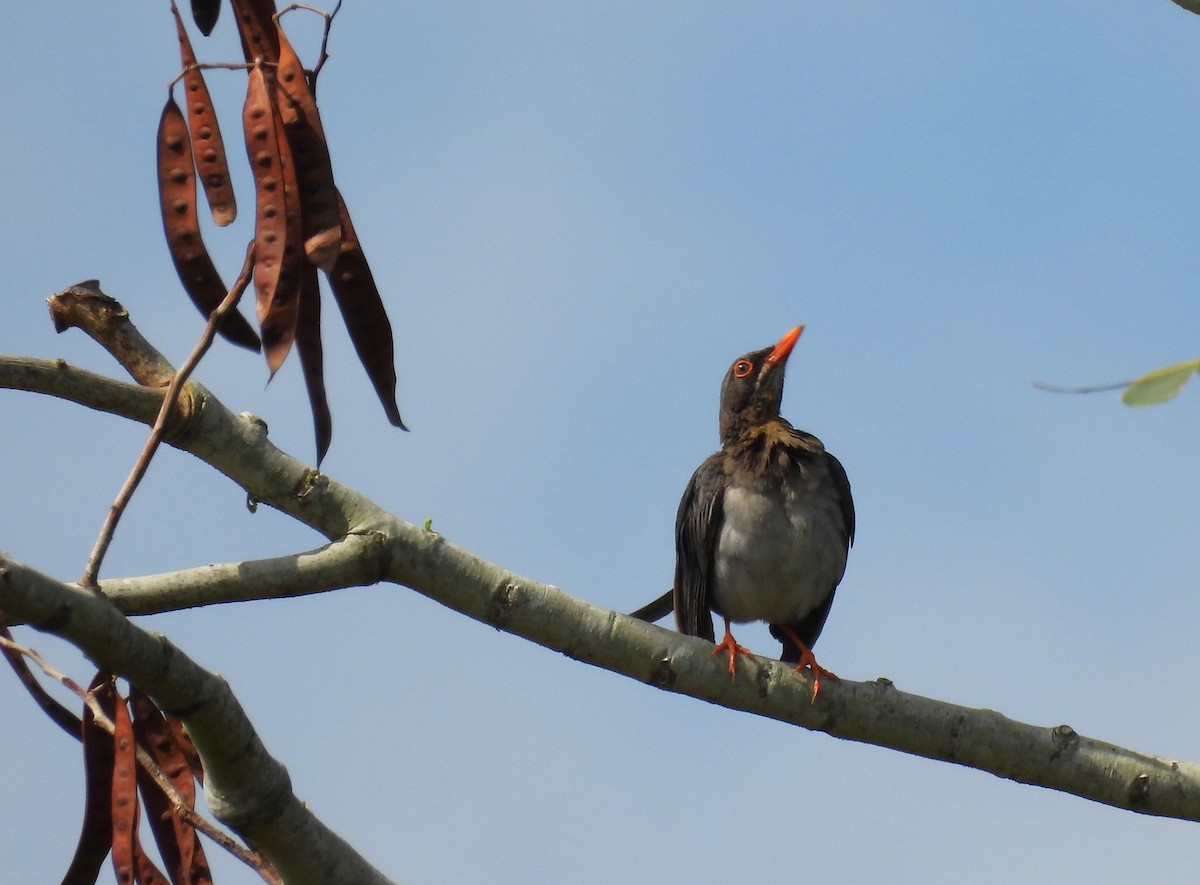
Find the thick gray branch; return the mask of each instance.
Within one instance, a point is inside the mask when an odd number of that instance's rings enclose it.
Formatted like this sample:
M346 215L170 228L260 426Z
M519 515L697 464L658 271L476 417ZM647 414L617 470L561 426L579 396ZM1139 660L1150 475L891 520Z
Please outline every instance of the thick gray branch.
M379 534L349 535L314 551L260 560L234 563L214 564L173 572L139 577L105 580L100 583L101 592L111 600L123 614L142 615L222 603L299 596L377 583L387 577L384 568L387 541Z
M553 587L512 574L415 527L400 524L396 537L391 577L467 615L584 661L674 692L844 738L975 768L1012 780L1071 793L1098 802L1146 814L1200 820L1200 764L1165 759L1078 735L1070 726L1040 727L1017 722L993 711L968 708L898 691L887 680L865 683L845 680L823 683L817 703L809 703L809 683L793 674L791 666L757 657L754 678L730 680L723 661L711 655L712 645L582 602Z
M782 664L758 659L754 677L731 682L722 664L711 657L711 645L577 600L557 589L508 572L384 511L371 501L279 451L267 440L265 426L251 415L233 415L203 388L193 384L171 444L196 455L238 483L257 499L283 511L332 539L363 537L362 563L333 562L346 548L337 543L315 553L242 565L213 566L172 576L173 582L193 585L179 592L184 605L263 596L247 577L287 594L290 579L312 591L361 583L377 573L412 588L460 612L583 661L662 688L844 738L977 768L1016 781L1056 789L1106 804L1148 814L1200 820L1200 766L1139 753L1080 736L1067 726L1041 727L1018 723L992 711L967 708L904 693L887 683L826 682L815 705L808 701L808 683ZM155 415L127 385L93 376L86 379L62 364L0 359L0 385L47 392L148 423ZM106 582L129 611L160 610L165 598L148 604L155 578ZM303 574L302 556L319 559L320 574Z
M328 883L388 883L386 879L331 830L321 823L293 793L286 769L267 752L225 680L201 668L165 638L147 632L130 623L103 595L51 579L0 554L0 610L42 630L59 635L79 647L101 668L128 678L153 697L161 708L182 718L205 763L205 799L214 814L265 855L286 883Z
M151 425L161 405L164 390L147 388L114 380L106 376L71 366L64 361L0 355L0 387L46 394L83 405L95 410L125 417Z

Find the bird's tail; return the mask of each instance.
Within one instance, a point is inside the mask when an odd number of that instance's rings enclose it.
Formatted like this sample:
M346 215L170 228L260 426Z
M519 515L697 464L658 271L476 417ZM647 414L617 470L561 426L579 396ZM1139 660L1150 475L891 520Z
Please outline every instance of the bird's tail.
M673 600L673 589L669 589L662 595L651 602L630 613L631 617L652 623L658 621L672 612L674 607Z

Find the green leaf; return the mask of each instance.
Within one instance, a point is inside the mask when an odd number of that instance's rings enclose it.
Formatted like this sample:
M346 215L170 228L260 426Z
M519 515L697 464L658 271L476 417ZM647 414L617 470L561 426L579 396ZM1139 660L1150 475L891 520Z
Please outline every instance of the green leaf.
M1200 359L1155 370L1131 382L1121 396L1122 402L1129 406L1142 406L1163 403L1175 397L1193 373L1200 371Z

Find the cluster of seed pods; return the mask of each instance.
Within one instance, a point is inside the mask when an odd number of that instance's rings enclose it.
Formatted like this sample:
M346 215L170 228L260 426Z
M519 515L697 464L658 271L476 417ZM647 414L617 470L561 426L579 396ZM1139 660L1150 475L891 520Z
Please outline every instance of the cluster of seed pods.
M163 714L149 697L131 685L128 699L118 694L113 675L100 671L88 687L101 716L86 704L82 721L53 698L45 696L56 722L83 743L86 790L83 826L74 856L62 881L66 885L96 882L109 855L119 882L157 883L176 882L212 883L205 852L193 825L185 819L195 806L197 781L203 782L203 770L195 748L178 719ZM149 826L170 879L149 858L138 835L141 821ZM137 764L137 751L148 753L169 783L175 796L169 798L161 785ZM143 818L139 805L139 793L146 810ZM101 717L110 724L101 726Z
M332 439L332 424L323 381L318 271L324 272L358 354L392 425L404 428L396 403L393 336L381 296L334 180L333 168L315 97L315 75L305 70L278 20L274 0L230 0L249 76L241 120L255 190L254 220L256 313L269 374L274 375L296 344L313 413L319 463ZM186 292L203 313L208 314L228 293L200 236L195 178L199 178L215 224L222 227L234 221L237 210L223 143L212 102L182 20L172 4L179 36L186 117L170 96L160 124L158 144L160 196L167 243ZM227 314L219 332L234 343L258 349L260 339L237 311ZM204 34L212 32L221 3L192 2L193 19Z

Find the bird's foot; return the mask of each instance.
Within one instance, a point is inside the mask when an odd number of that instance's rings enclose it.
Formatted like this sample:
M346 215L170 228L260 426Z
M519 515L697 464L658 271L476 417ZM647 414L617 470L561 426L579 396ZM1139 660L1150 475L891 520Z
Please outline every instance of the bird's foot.
M734 681L736 679L736 660L739 654L751 658L754 654L747 648L737 643L731 633L728 625L726 623L725 634L721 642L717 644L712 653L714 656L723 653L728 654L728 671Z
M810 702L814 702L819 692L822 678L827 678L835 681L839 681L836 674L818 664L811 650L802 644L800 644L801 651L800 660L794 670L797 674L806 668L810 670L811 685Z
M803 642L792 627L786 624L772 626L773 633L777 629L790 640L799 651L798 663L793 671L797 673L806 668L810 670L811 687L810 700L814 702L819 692L822 678L826 677L834 681L838 681L838 677L833 672L822 667L818 664L809 646ZM785 655L787 650L785 643Z

